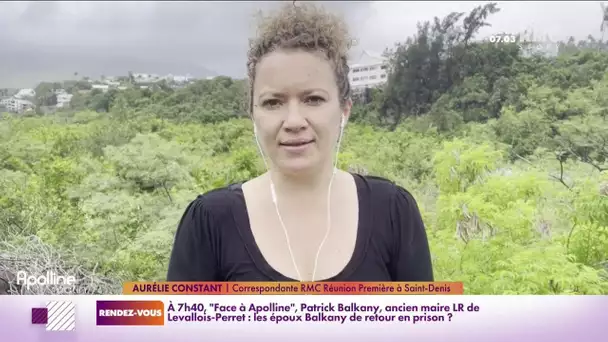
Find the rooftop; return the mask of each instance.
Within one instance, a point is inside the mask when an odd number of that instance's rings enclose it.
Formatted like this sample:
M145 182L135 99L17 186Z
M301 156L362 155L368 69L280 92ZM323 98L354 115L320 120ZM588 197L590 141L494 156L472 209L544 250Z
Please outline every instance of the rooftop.
M379 64L383 63L388 60L380 54L366 50L364 50L357 58L352 60L350 66L351 68L356 67L373 64Z

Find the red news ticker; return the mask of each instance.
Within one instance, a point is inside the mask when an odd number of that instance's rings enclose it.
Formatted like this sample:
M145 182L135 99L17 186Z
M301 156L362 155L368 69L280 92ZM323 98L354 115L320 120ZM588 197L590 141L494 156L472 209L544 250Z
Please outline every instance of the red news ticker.
M463 282L128 282L123 285L123 295L147 295L151 294L162 295L304 295L431 295L464 295Z

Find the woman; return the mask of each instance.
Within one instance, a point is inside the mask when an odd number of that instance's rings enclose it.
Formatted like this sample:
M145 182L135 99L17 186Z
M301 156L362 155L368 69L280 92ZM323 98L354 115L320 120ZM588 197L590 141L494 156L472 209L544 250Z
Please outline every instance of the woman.
M266 173L249 181L214 190L200 196L190 204L182 218L176 234L168 272L168 281L433 281L430 253L424 226L415 201L407 191L385 179L354 174L335 169L337 152L351 107L347 60L349 41L344 24L336 18L312 7L297 7L289 5L260 27L261 35L253 43L249 54L250 110L257 142L268 169Z

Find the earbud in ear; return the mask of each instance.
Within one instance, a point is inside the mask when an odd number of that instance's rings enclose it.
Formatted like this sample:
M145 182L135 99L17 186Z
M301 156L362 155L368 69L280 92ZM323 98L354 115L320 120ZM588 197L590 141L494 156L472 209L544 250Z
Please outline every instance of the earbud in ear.
M340 127L343 128L344 128L346 123L345 116L343 115L341 116L341 120Z

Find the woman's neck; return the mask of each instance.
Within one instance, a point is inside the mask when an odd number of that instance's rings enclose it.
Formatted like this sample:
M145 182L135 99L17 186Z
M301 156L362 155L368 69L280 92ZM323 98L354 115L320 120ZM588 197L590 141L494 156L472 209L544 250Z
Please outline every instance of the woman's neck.
M278 197L284 198L289 197L303 200L307 198L314 200L320 196L326 196L331 178L333 173L333 165L331 164L313 172L309 172L300 174L288 174L273 170L269 171L269 176L273 178L271 180L273 183Z

